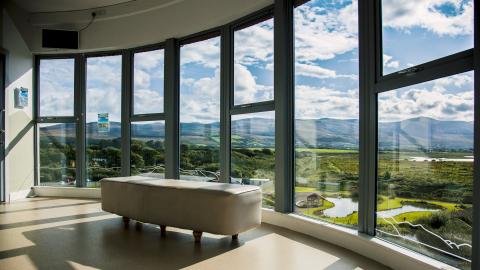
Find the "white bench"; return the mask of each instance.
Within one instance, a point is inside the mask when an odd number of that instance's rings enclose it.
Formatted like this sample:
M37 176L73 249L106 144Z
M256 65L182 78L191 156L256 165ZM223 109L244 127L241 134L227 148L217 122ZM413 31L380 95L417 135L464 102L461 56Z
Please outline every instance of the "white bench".
M135 176L131 177L124 177L106 178L101 180L102 210L122 216L126 226L131 218L141 222L160 225L162 236L166 231L166 226L175 227L192 230L196 242L200 242L202 232L224 235L232 235L232 239L237 239L240 233L260 225L261 221L261 192L259 187L253 186L222 183L202 182L178 180L167 180L148 177Z

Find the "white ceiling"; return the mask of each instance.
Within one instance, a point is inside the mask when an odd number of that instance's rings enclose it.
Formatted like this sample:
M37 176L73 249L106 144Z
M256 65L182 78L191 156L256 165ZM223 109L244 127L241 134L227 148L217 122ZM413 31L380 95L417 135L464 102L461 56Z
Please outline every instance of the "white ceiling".
M90 9L97 8L114 5L122 3L135 1L137 0L10 0L18 6L30 13L49 12L70 11Z

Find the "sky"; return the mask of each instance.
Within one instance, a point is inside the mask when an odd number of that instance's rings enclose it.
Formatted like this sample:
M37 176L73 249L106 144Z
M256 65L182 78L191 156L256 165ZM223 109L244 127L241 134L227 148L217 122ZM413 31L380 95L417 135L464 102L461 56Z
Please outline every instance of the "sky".
M358 118L358 50L357 1L335 0L313 0L295 9L295 96L296 118L301 119L333 118L348 119ZM468 49L473 46L473 0L382 0L383 50L384 74L393 72ZM426 116L441 120L473 121L473 79L471 72L412 86L379 95L379 121L395 121L421 116ZM180 113L182 122L210 123L219 121L220 103L220 38L215 38L185 45L181 47ZM273 18L266 21L235 32L234 37L234 101L236 105L273 99ZM89 58L87 64L87 121L96 121L96 114L108 112L112 121L120 120L121 59L117 56ZM40 73L41 101L41 115L72 115L73 108L73 60L42 60ZM154 52L136 53L134 63L134 113L163 112L163 49Z

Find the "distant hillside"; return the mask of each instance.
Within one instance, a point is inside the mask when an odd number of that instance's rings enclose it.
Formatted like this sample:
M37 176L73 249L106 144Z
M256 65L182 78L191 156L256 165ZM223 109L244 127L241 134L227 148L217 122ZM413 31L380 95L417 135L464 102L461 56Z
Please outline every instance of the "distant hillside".
M400 143L403 149L421 150L450 149L467 150L473 148L473 122L455 121L442 121L424 117L419 117L396 122L379 122L379 148L385 150L397 148ZM359 121L354 119L343 120L339 119L322 118L322 119L296 120L296 145L300 147L319 148L354 149L358 148ZM232 147L274 147L274 120L262 118L249 118L237 120L231 123ZM207 145L216 145L219 141L219 123L204 124L200 123L181 123L181 144ZM164 124L160 122L147 125L138 124L132 125L132 137L145 140L164 137ZM109 133L97 133L97 123L87 123L87 137L97 139L111 139L120 137L120 123L111 121ZM74 129L74 124L59 125L43 127L40 132L46 132L52 136L75 136Z
M408 148L418 150L458 149L465 150L473 149L473 123L461 121L442 121L424 117L419 117L398 122L382 123L379 124L380 131L379 136L379 145L380 149L387 149L396 148L399 143L404 149Z

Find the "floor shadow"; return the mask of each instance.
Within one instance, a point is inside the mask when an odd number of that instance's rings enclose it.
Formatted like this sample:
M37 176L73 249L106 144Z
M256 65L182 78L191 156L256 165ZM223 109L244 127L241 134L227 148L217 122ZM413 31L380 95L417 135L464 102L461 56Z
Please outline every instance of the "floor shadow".
M103 212L94 212L96 213L80 214L68 216L65 216L53 218L50 218L35 220L6 224L0 224L0 230L3 230L16 228L28 226L44 224L51 223L66 221L94 217L109 215L109 213Z
M247 239L241 239L237 241L232 241L230 236L220 238L204 236L201 244L195 244L191 232L167 231L167 235L162 237L157 226L146 224L139 230L132 226L124 228L120 218L113 218L104 220L55 227L25 232L24 236L35 244L33 246L0 252L0 259L23 255L27 255L38 269L73 269L71 262L100 269L110 269L114 270L129 269L179 269L232 250L242 246ZM261 231L248 237L259 237L268 231Z

